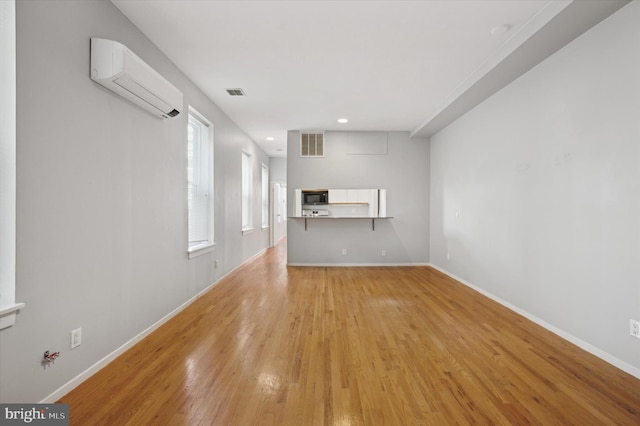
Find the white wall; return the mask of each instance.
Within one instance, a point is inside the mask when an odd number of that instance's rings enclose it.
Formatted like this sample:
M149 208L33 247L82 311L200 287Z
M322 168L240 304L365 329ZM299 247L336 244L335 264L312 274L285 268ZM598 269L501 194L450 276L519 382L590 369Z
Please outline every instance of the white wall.
M254 175L259 185L261 162L268 163L268 157L108 1L41 1L17 1L17 115L18 160L17 171L17 300L26 303L13 327L0 331L0 401L5 402L40 401L242 263L268 246L268 232L257 231L242 237L240 217L241 149L249 150L256 161ZM182 91L186 100L215 125L215 251L191 260L187 259L186 168L186 113L174 119L158 119L89 80L89 40L93 35L123 42ZM40 363L44 350L60 351L62 356L46 369ZM83 344L70 351L70 331L82 326ZM254 223L260 223L260 208L255 211ZM260 207L260 190L256 191L255 205Z
M635 1L592 29L482 104L431 138L431 263L559 329L609 356L620 366L640 368L640 340L629 336L629 318L640 318L640 57L640 2Z
M287 179L287 157L270 157L270 180L273 182L279 182L286 183Z
M299 158L300 132L288 131L288 161L287 166L289 215L293 214L293 191L297 188L347 188L358 189L383 188L387 190L387 213L394 218L376 220L374 233L370 220L341 219L331 220L308 220L308 230L304 230L304 219L288 219L288 263L296 264L426 264L429 258L429 176L428 141L420 138L410 138L408 132L388 132L388 149L386 155L350 155L347 148L352 134L362 136L363 132L325 132L325 158ZM342 255L342 248L347 248L347 255ZM382 250L386 250L386 256L381 256Z

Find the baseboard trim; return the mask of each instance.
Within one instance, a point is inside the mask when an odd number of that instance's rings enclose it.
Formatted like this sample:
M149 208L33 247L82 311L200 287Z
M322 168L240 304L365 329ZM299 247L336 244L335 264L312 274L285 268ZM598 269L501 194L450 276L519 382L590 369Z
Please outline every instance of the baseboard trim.
M302 267L405 267L428 266L432 266L428 263L288 263L287 266Z
M561 329L522 309L463 279L434 264L429 264L429 266L455 280L489 298L507 308L519 314L564 339L597 357L608 363L633 376L640 379L640 369L626 362L619 359L605 351Z
M150 334L196 301L230 275L251 261L265 253L267 249L264 249L226 273L213 283L206 287L202 290L149 327L138 334L82 372L39 402L45 404L50 404L54 403L63 397L100 370Z

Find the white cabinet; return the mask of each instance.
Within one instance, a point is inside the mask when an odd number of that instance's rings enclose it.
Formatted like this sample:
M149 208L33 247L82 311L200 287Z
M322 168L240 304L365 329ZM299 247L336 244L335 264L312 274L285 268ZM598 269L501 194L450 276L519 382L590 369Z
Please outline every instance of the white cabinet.
M329 194L329 203L332 204L341 204L348 203L349 199L348 194L349 190L345 189L330 189L328 190Z
M375 217L379 216L379 190L375 189L376 190L365 190L364 189L365 193L359 195L367 198L368 202L369 209L368 214L371 217Z
M373 199L373 191L377 194L377 190L357 189L359 190L350 190L349 198L353 199L353 202L357 203L370 204Z
M293 209L294 207L293 217L301 217L302 215L302 194L301 196L302 190L300 189L295 189L294 192L294 196Z
M329 204L370 204L375 201L377 201L378 195L378 189L329 189Z

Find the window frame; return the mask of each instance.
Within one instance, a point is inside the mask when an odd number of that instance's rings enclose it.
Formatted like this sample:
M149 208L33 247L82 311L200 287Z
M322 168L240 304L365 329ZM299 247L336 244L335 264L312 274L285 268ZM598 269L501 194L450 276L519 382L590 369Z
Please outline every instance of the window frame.
M16 167L17 163L16 150L16 21L16 1L0 1L0 45L3 57L0 63L0 216L0 330L10 327L16 323L16 312L25 307L25 303L16 303L16 216L17 203L16 192Z
M269 166L262 162L262 169L261 167L262 177L261 185L262 199L262 229L269 229L269 218L270 214L269 209Z
M241 179L242 183L241 192L242 234L244 235L253 231L253 178L252 155L251 153L243 149L242 152L242 166L241 170L242 172Z
M190 259L212 251L215 246L215 209L214 165L215 131L214 124L190 105L188 109L187 138L187 219L188 223L187 236L187 251ZM205 193L198 197L201 201L206 198L205 218L206 224L206 238L197 241L191 242L192 218L190 205L193 201L192 188L193 173L192 156L189 147L191 143L189 136L189 132L192 125L199 127L199 152L197 168L198 182L207 184L202 188ZM201 131L206 129L206 135ZM199 205L203 205L202 201Z

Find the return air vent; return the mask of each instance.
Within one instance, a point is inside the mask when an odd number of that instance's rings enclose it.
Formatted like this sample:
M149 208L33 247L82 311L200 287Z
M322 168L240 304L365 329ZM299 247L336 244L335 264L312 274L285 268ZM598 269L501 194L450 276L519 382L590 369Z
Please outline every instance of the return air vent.
M226 89L226 90L230 96L247 96L241 88L232 88L230 89Z
M300 154L301 157L324 157L324 133L301 133L301 137Z

